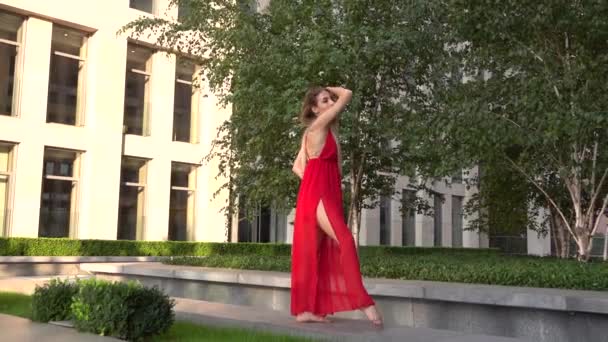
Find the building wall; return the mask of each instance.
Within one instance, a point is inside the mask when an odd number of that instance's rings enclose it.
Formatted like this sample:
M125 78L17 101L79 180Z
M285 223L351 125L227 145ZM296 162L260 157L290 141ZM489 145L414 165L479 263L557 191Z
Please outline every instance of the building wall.
M225 196L221 195L212 201L212 194L224 179L216 179L217 161L201 165L201 159L208 153L217 128L229 115L230 109L216 106L217 99L203 87L200 92L198 115L199 143L172 142L174 84L176 57L162 53L155 53L151 60L150 97L150 136L125 135L123 140L123 113L127 48L127 36L116 34L122 26L141 15L152 15L129 7L129 0L84 1L74 0L51 1L29 0L3 0L0 9L27 16L21 47L24 57L21 69L21 84L18 116L0 116L0 141L16 144L13 157L15 161L11 200L12 212L6 235L36 238L38 234L44 147L53 147L81 152L79 182L77 228L74 237L85 239L116 239L120 182L121 159L123 155L148 158L145 207L146 225L143 235L144 240L166 240L168 236L171 161L198 165L196 175L194 239L206 241L225 241L225 217L217 211L224 205ZM86 57L84 125L80 127L46 122L46 111L50 68L51 38L53 23L89 32ZM169 0L156 0L157 12L164 17L177 17L177 9L168 9Z

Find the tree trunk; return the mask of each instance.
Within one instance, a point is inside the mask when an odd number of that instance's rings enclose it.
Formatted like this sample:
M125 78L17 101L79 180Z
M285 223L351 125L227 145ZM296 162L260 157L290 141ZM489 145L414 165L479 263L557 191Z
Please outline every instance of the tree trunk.
M588 261L590 257L591 246L591 237L588 233L584 233L584 228L575 227L576 231L581 233L577 236L575 240L577 244L578 249L577 253L578 255L577 259L584 262Z
M553 207L549 207L550 211L550 225L551 235L553 239L555 248L555 255L560 258L564 258L564 259L569 257L570 241L570 237L566 230L561 218L558 214Z

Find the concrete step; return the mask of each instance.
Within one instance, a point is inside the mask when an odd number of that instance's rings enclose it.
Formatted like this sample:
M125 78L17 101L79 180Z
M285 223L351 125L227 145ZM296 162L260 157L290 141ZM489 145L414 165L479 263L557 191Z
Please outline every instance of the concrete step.
M278 311L264 310L258 308L202 301L183 298L176 298L176 319L210 326L227 327L234 327L283 334L316 338L323 340L340 341L405 341L428 342L524 342L529 340L482 335L469 334L451 331L423 328L403 327L389 327L382 329L374 327L369 321L343 318L332 318L332 323L298 323L290 316Z
M36 287L37 286L41 286L48 282L53 278L66 279L85 279L95 277L91 275L54 275L50 276L36 276L14 277L10 277L0 278L0 291L7 292L11 292L32 295Z

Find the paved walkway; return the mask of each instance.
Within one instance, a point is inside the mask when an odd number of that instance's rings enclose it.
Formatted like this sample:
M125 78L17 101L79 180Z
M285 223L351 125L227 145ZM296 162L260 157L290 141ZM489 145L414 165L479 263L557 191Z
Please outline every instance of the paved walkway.
M363 320L332 318L332 323L328 324L321 323L309 324L296 323L291 316L278 311L262 310L258 308L217 303L181 298L176 298L176 319L184 320L211 326L225 326L272 332L274 333L314 337L326 340L339 341L397 341L420 342L523 342L528 340L482 335L474 335L452 331L423 328L402 327L394 327L382 329L375 328L370 322Z
M0 341L5 342L96 342L120 341L116 339L89 334L80 333L72 329L49 324L38 323L19 317L0 314Z
M304 324L296 323L291 316L279 311L263 310L253 307L233 305L181 298L176 298L176 319L210 326L233 327L284 334L310 337L334 341L397 341L420 342L531 342L524 339L520 339L470 334L453 331L399 326L380 329L376 328L369 322L365 320L334 318L332 324ZM79 333L72 329L53 325L36 323L22 318L0 314L0 342L51 341L69 342L74 341L117 341L114 339ZM18 292L32 294L35 284L41 284L53 277L15 277L0 279L0 291Z

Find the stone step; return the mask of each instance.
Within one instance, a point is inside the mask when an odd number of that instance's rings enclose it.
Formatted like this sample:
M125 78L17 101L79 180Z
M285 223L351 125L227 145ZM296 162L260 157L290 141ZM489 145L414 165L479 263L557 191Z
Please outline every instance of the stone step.
M48 282L53 278L66 279L85 279L95 277L92 275L53 275L51 276L36 276L16 277L12 277L0 278L0 291L5 292L11 292L25 294L30 295L34 293L36 286L41 286Z

